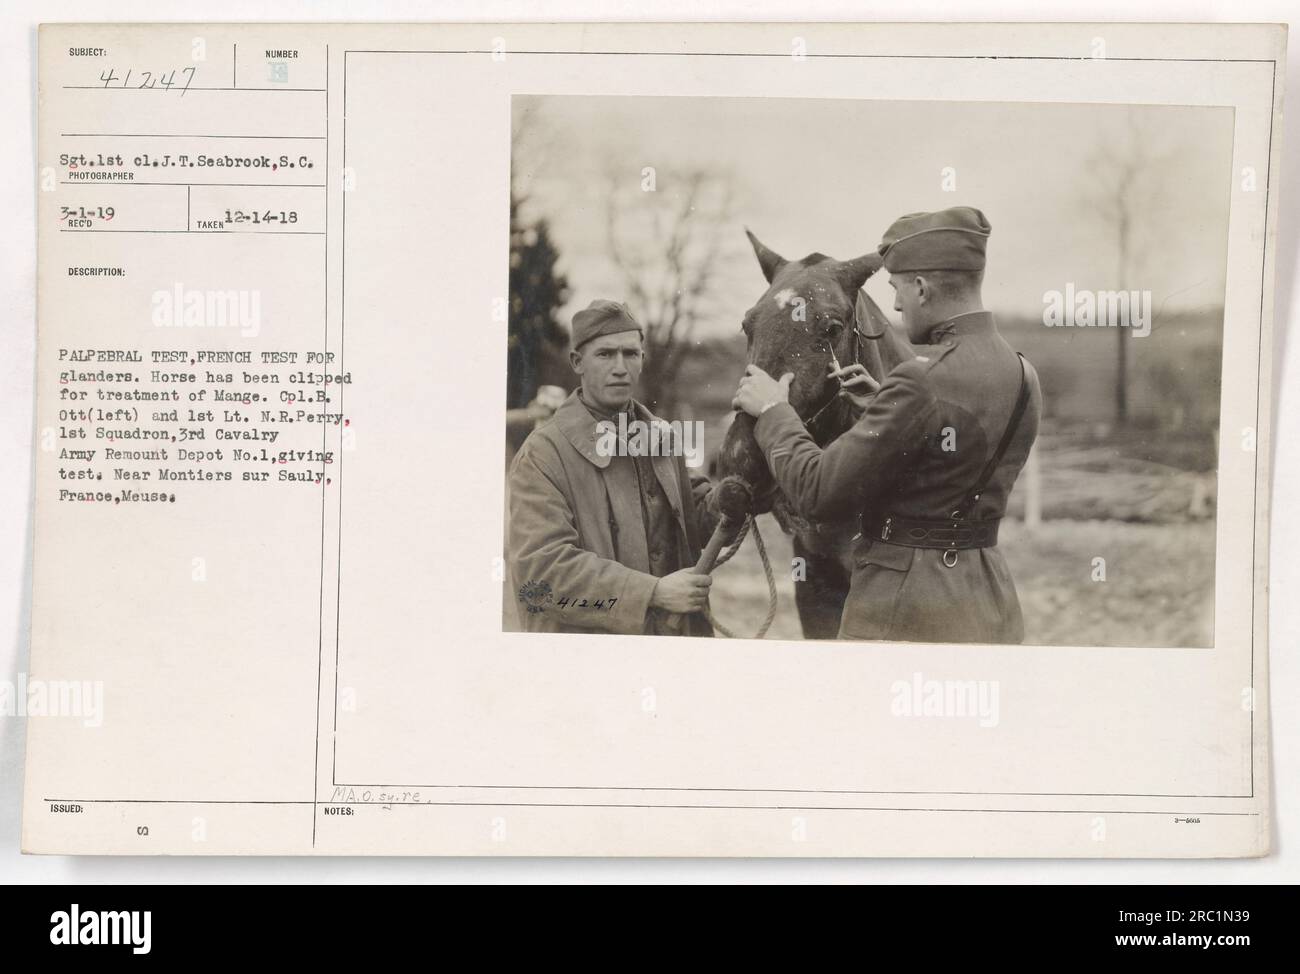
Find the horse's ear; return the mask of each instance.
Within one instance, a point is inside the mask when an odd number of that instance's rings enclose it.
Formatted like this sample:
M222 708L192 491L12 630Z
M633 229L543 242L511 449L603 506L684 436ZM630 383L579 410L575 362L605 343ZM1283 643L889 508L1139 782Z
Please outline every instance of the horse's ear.
M840 262L834 271L834 275L846 294L851 297L864 285L868 278L883 266L883 259L877 252L872 252L858 258Z
M786 264L786 260L779 255L762 244L747 228L746 233L754 250L766 280L771 283L779 269Z

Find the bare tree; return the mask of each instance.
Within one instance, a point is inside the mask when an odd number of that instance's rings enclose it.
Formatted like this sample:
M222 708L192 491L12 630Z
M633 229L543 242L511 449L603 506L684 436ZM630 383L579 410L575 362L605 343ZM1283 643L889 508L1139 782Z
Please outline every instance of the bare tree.
M730 223L733 184L724 174L702 169L689 169L673 172L644 170L635 182L625 173L610 173L607 178L606 236L610 256L624 279L626 298L632 311L645 328L646 360L640 383L643 398L655 410L664 413L677 411L676 376L694 337L697 324L706 314L719 264L723 231Z
M1087 163L1092 185L1085 195L1085 203L1112 236L1115 244L1116 276L1115 289L1128 291L1141 262L1138 244L1141 236L1148 236L1155 231L1145 224L1158 212L1159 170L1172 153L1156 153L1135 111L1130 107L1123 127L1113 138L1101 144L1089 157ZM1115 393L1116 420L1121 426L1128 422L1128 369L1130 330L1128 320L1116 326L1117 366Z

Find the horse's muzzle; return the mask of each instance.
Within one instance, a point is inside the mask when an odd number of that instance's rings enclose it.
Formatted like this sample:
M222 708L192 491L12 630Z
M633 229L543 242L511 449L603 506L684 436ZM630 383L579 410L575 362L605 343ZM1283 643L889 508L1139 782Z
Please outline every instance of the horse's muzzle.
M728 520L741 521L747 514L752 513L753 495L751 488L739 477L732 475L723 478L717 489L717 508Z

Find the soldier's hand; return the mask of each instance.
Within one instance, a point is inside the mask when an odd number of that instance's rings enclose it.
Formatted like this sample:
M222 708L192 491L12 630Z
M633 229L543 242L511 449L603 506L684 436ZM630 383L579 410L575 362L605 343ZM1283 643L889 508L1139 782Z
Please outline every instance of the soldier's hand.
M536 421L542 421L550 418L553 414L555 410L546 403L538 399L533 399L525 408L529 417Z
M829 364L831 378L839 379L842 394L851 400L858 410L864 410L880 387L880 383L873 378L863 364L855 363L837 370Z
M713 576L706 574L696 574L692 569L682 569L659 579L651 595L651 605L674 613L688 613L700 611L705 607Z
M539 387L534 398L526 407L528 414L536 421L541 421L550 418L566 398L566 394L561 387L550 385L544 385Z
M793 373L785 373L779 380L775 379L762 369L752 364L746 367L746 373L739 385L732 404L733 408L742 410L757 418L766 408L779 403L788 402L790 387L794 377Z

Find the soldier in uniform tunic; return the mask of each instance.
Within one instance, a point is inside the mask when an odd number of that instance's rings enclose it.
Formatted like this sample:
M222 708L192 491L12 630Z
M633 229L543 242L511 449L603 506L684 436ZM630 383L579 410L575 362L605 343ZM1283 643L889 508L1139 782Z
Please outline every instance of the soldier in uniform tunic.
M777 380L750 365L734 403L757 418L754 435L779 485L799 513L821 521L861 515L862 531L855 540L853 570L839 634L841 638L949 642L1016 643L1024 640L1023 620L1015 586L996 539L1008 497L1037 435L1042 396L1036 372L1001 336L980 295L990 224L976 208L956 207L940 212L907 214L889 227L879 249L916 357L895 367L878 386L870 380L857 423L823 450L818 447L787 400L791 375ZM861 368L854 370L854 384L862 387Z
M507 542L512 587L517 594L519 620L528 631L599 631L632 634L713 635L704 612L712 576L690 571L718 518L707 478L688 469L682 450L665 442L655 455L636 455L636 450L602 449L602 436L626 413L625 429L636 419L648 424L659 420L632 397L643 362L643 330L622 303L599 299L573 317L570 357L582 384L523 443L511 466L508 479L510 521Z

